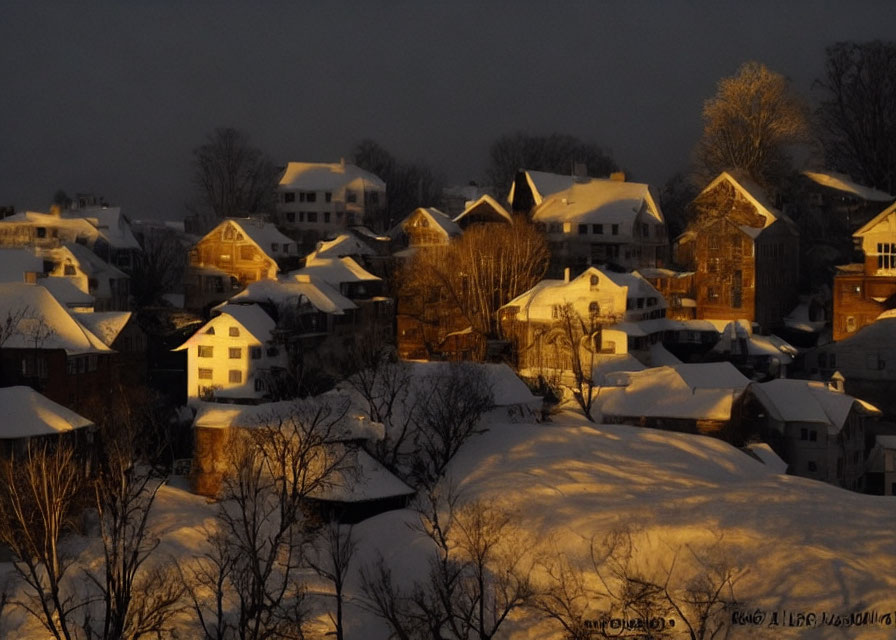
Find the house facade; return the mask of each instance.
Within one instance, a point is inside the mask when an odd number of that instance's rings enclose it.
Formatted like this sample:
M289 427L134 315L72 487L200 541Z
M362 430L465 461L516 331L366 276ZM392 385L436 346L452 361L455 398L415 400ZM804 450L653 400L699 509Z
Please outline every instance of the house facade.
M853 335L857 331L873 322L885 311L896 307L896 202L882 211L854 233L853 237L856 248L861 251L864 258L862 263L839 267L834 280L833 303L833 340L838 341Z
M296 243L278 231L274 225L260 220L230 218L221 222L189 250L189 259L185 275L185 307L189 309L204 309L228 299L248 284L264 279L275 279L281 268L298 266L299 255Z
M386 207L386 184L376 175L343 161L335 163L289 162L281 175L277 188L276 223L284 232L297 240L305 251L312 249L318 241L354 225L366 224L370 221L378 221Z
M796 304L799 273L799 233L792 221L769 204L761 188L743 175L735 172L723 172L701 192L691 204L695 217L687 232L677 240L676 254L685 269L695 272L696 318L701 319L728 320L742 319L757 323L765 330L776 327Z

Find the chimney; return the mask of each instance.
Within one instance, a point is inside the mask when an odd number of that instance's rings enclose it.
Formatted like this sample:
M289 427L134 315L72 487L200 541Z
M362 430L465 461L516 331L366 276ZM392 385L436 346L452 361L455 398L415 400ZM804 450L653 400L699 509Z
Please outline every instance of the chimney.
M570 280L570 269L571 268L567 267L564 270L564 282L568 283Z
M626 177L625 172L621 171L617 171L610 174L610 180L615 181L622 182L626 182Z
M830 390L841 393L845 393L845 378L839 371L835 371L832 375L827 384L827 386Z

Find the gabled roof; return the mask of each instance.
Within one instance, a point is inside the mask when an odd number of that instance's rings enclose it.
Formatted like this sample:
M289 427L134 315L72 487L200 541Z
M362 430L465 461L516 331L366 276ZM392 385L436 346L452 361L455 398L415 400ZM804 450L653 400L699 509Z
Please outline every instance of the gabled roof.
M764 225L760 227L754 227L747 225L737 225L744 233L755 239L763 231L780 219L795 228L795 225L791 219L773 207L768 200L764 190L751 179L746 173L741 171L732 170L724 171L718 176L699 194L697 198L713 189L721 182L728 182L739 193L755 207L757 212L764 218Z
M345 456L345 468L336 469L331 480L316 487L310 492L309 499L345 503L358 503L395 497L413 495L415 491L392 473L363 449L354 447L346 451L343 444L334 444L334 454L338 457Z
M863 200L871 202L889 202L896 200L896 196L891 195L882 191L856 183L849 176L839 173L827 171L803 171L803 175L807 176L811 180L822 186L852 194Z
M276 325L273 319L260 307L256 304L239 305L235 304L226 304L216 309L220 314L212 318L198 329L189 339L177 347L173 351L183 350L199 342L210 328L221 328L221 335L227 335L222 327L231 325L235 322L240 325L241 329L254 338L263 345L270 340L274 329Z
M601 387L597 402L602 413L606 415L689 419L730 420L733 403L743 390L743 387L692 387L677 369L677 367L664 366L646 369L642 371L619 372L606 374L607 386Z
M242 291L231 298L232 302L240 304L254 302L278 305L305 300L320 311L336 315L342 315L345 311L358 308L353 302L341 294L333 287L319 278L307 275L299 275L285 281L281 280L263 279L250 284Z
M337 163L289 162L279 180L279 187L292 189L322 191L334 191L357 181L359 185L368 188L382 190L386 190L386 185L381 178L352 164Z
M312 253L307 256L307 259L316 258L337 258L349 256L372 256L378 254L370 246L360 240L352 234L344 233L331 240L318 242L317 247Z
M318 278L332 286L338 288L340 284L354 282L368 282L381 281L381 278L370 273L361 267L356 261L349 257L337 258L321 258L309 256L306 260L306 267L289 273L286 280L305 275Z
M102 275L117 279L125 279L130 277L121 270L105 261L88 248L80 244L74 243L67 243L61 248L70 252L78 263L79 266L87 275L96 277Z
M870 220L853 234L853 238L861 238L872 230L876 226L885 220L889 216L896 213L896 202L894 202Z
M134 236L127 218L122 214L120 207L88 207L81 209L72 209L63 211L61 215L67 219L85 219L94 224L111 246L117 249L141 249L140 245Z
M563 175L540 171L524 170L523 173L532 193L535 205L541 204L544 199L551 195L567 189L572 186L575 181L574 176ZM516 182L515 179L511 186L507 201L512 203L514 198Z
M473 203L469 204L464 211L454 218L454 222L461 227L465 227L472 220L479 221L478 218L486 217L491 222L503 222L512 223L513 219L510 213L493 198L486 193Z
M62 304L70 309L81 308L79 309L93 308L95 301L95 297L77 287L72 280L66 277L59 277L52 276L38 279L37 284L45 288Z
M5 248L0 248L0 282L24 282L24 275L27 272L38 273L43 273L43 259L37 256L35 252L32 248Z
M265 255L275 258L289 253L288 248L296 245L295 241L281 233L274 224L251 218L227 218L208 233L205 237L219 231L224 225L229 224L233 225L258 247ZM276 253L271 246L278 244L278 249Z
M104 342L107 346L111 347L132 316L132 312L124 311L110 311L108 312L75 312L75 318Z
M817 381L790 379L776 379L770 381L753 385L754 392L775 419L782 422L806 422L826 424L831 435L840 432L853 408L865 415L881 414L879 410L870 404L846 394L829 389L825 383Z
M4 283L0 285L0 318L16 317L18 313L23 313L16 330L2 345L7 348L39 349L64 349L68 355L77 355L95 353L107 353L111 351L101 340L82 324L41 285Z
M2 407L4 420L0 423L0 439L15 439L58 434L94 425L90 420L57 403L28 387L22 386L0 388L0 407Z
M7 217L0 220L0 224L23 223L33 226L41 226L51 228L60 228L65 229L76 237L83 238L93 244L99 236L103 236L108 242L108 238L88 220L81 218L64 218L53 214L29 211L25 211Z
M462 232L460 227L444 213L433 207L424 208L424 206L416 209L412 212L398 225L401 230L407 233L408 225L414 222L415 218L422 217L426 223L424 226L440 230L446 238L460 235Z
M573 181L568 188L552 194L535 207L532 217L534 221L545 222L569 222L619 224L631 224L642 211L659 223L664 222L663 214L648 184L593 178L585 182Z

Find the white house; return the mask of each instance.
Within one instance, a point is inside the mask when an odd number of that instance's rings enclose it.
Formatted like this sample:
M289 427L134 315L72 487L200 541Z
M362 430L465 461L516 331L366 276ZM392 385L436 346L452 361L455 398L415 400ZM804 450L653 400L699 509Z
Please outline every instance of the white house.
M276 221L279 227L291 235L319 239L350 226L364 223L366 218L374 217L385 209L386 201L386 184L376 175L343 161L334 163L289 162L280 177L277 188Z
M220 313L205 324L192 336L175 350L187 350L187 393L188 403L193 405L200 400L213 397L257 401L266 396L268 380L274 368L287 366L285 350L272 342L276 323L258 304L229 304L217 309Z

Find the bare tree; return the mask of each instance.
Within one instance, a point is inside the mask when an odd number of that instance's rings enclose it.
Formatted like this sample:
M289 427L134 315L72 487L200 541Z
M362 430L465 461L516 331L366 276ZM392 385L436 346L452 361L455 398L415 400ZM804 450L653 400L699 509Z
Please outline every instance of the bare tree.
M226 217L240 216L272 210L278 170L263 153L251 144L246 134L231 127L219 127L210 133L202 144L193 150L193 181L197 191L196 200L188 208L194 214L212 223Z
M460 505L458 493L445 484L429 489L421 501L419 529L434 543L428 574L408 588L395 584L391 571L382 558L373 566L362 569L362 585L368 608L389 625L394 637L406 640L452 638L457 640L493 638L511 613L527 604L533 595L530 579L531 562L526 553L519 553L519 545L525 546L520 533L513 525L513 516L493 503L480 501Z
M567 552L550 554L545 563L545 582L540 586L533 607L561 626L570 638L619 637L621 630L635 630L645 638L667 638L676 619L681 623L691 640L707 640L718 637L725 629L726 617L724 613L735 603L734 586L743 573L722 551L720 536L708 547L698 548L692 545L665 545L666 551L658 561L655 554L645 554L638 549L632 530L613 531L605 539L592 538L588 544L587 557L570 560Z
M77 628L74 615L83 602L82 598L64 583L74 559L62 551L60 545L64 534L71 524L78 503L79 491L84 478L81 466L76 461L74 449L70 444L60 441L43 440L29 442L22 457L13 456L0 460L0 540L12 551L14 572L26 585L25 599L15 602L43 625L49 634L57 640L72 640Z
M131 291L137 309L159 304L164 294L176 291L182 284L187 256L187 251L177 234L169 230L161 231L149 228L140 238L142 249L131 274Z
M848 174L866 185L883 189L890 193L896 191L896 115L893 108L896 98L896 43L876 41L864 43L839 42L826 49L825 75L816 82L824 93L817 112L820 134L829 166Z
M415 478L423 487L432 487L442 478L450 462L464 444L474 435L484 432L479 419L494 405L494 396L485 371L481 365L460 362L448 364L443 371L425 377L419 381L416 389L419 399L414 408L415 443L417 454L413 472Z
M722 79L718 82L716 95L705 102L703 109L704 131L695 151L696 170L702 179L707 182L723 170L738 169L746 172L762 186L773 184L786 173L790 165L788 149L791 145L807 142L809 137L808 110L803 101L793 92L787 79L758 62L747 62L741 66L736 75Z
M191 583L190 598L206 638L253 640L272 638L302 638L307 617L304 586L297 571L305 564L305 548L309 541L307 497L316 491L331 487L349 473L348 450L335 444L346 408L315 401L295 402L290 413L268 416L256 429L236 431L227 446L229 471L225 476L218 513L218 530L209 535L210 548L185 574Z
M420 249L402 272L399 296L406 302L403 312L425 323L432 310L427 309L431 289L440 292L440 304L447 305L449 312L471 328L474 333L485 341L501 337L498 309L536 284L545 274L550 256L544 236L523 217L516 217L512 224L493 224L473 226L447 247Z
M353 527L349 525L341 525L336 522L331 522L320 528L317 541L308 557L308 564L322 577L329 581L334 586L335 612L330 614L330 618L333 625L337 640L343 640L344 636L343 614L345 597L345 584L352 561L358 545L353 537Z

